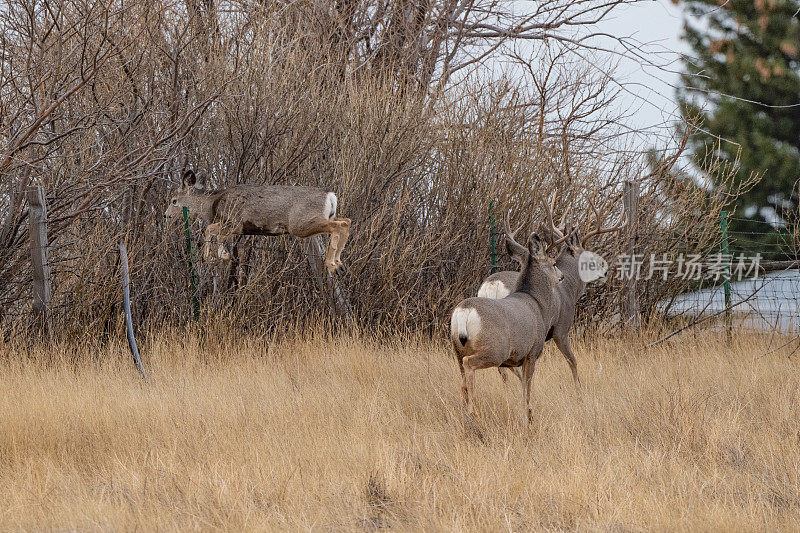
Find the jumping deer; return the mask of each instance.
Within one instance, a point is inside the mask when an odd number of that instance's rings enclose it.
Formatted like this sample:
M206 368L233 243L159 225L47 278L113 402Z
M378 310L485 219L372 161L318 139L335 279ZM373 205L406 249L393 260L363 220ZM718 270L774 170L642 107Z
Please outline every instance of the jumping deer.
M331 274L342 266L341 254L349 235L350 219L337 217L337 196L332 192L321 187L243 184L220 190L207 191L204 180L198 179L192 170L187 170L183 176L182 187L172 198L165 214L169 218L181 217L183 206L189 207L189 213L206 222L204 256L209 257L211 253L211 238L215 235L219 244L216 255L225 260L231 258L222 242L235 235L255 235L274 236L286 234L301 238L322 234L330 234L330 241L325 258L325 266Z
M462 378L462 398L469 413L474 414L475 410L473 402L475 370L496 367L521 367L526 419L530 423L532 416L530 389L536 361L541 355L555 304L553 288L563 277L552 258L547 255L544 240L533 232L528 241L525 260L514 292L502 299L491 299L475 297L465 299L457 305L451 315L450 334Z
M604 269L582 277L579 272L579 259L590 239L602 234L619 231L628 221L623 217L614 227L601 227L601 217L596 214L597 222L596 228L588 233L581 239L577 228L573 229L564 223L565 215L557 227L552 221L552 206L546 206L550 228L541 230L548 242L548 249L552 250L563 243L563 247L556 259L555 264L563 274L563 279L554 289L555 306L546 340L552 339L569 364L575 386L579 387L580 383L577 368L577 362L569 344L569 332L574 322L577 302L584 293L588 282L602 278L606 273ZM478 290L478 296L497 299L504 298L514 290L520 276L520 272L510 271L504 271L489 275ZM508 253L517 262L521 264L526 260L527 250L513 239L517 231L511 231L507 220L504 220L505 242ZM519 378L523 379L516 369L512 369ZM506 379L501 369L501 376Z

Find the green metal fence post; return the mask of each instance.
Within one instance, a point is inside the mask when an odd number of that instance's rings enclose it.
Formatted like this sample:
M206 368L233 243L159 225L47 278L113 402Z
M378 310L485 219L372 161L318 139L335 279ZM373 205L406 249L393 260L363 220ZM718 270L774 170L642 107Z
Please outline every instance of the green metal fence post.
M199 319L200 309L198 294L198 288L199 282L197 273L194 266L194 250L189 221L189 211L188 207L184 206L182 211L185 230L186 232L186 245L191 275L192 298L193 310L193 316L195 321Z
M490 236L490 249L491 273L493 274L497 272L497 261L496 236L494 210L494 199L489 204L489 214Z
M721 212L721 229L722 239L721 243L723 259L725 263L723 282L725 302L725 315L727 335L730 340L732 335L732 319L730 307L731 307L730 266L728 262L729 255L728 236L728 215L726 209Z

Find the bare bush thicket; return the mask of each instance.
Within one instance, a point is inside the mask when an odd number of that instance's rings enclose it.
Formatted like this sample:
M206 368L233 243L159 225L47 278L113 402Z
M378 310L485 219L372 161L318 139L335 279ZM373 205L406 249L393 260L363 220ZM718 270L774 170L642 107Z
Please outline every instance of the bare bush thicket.
M577 59L597 51L576 29L597 22L618 3L549 1L529 4L525 16L496 0L446 0L417 5L406 0L298 3L142 1L12 0L0 14L0 323L25 329L31 320L26 187L40 184L46 192L53 278L53 323L63 336L110 330L119 298L116 243L127 242L132 265L133 306L139 326L182 322L191 314L189 272L182 228L163 219L167 199L183 168L192 167L216 187L245 182L327 185L338 191L341 215L354 220L339 284L348 294L357 321L368 326L437 330L455 301L472 294L489 270L489 203L498 217L507 212L530 230L541 219L543 199L555 194L557 212L567 211L586 229L592 221L591 197L602 222L617 221L623 180L639 180L642 194L635 233L650 253L702 249L714 241L719 210L733 193L723 186L713 196L686 180L672 180L669 170L680 152L665 154L663 169L648 169L645 155L629 147L613 106L615 91L611 78ZM233 245L231 263L200 265L201 295L205 319L225 317L245 328L331 319L334 311L308 269L303 244L294 239L242 237ZM613 281L588 293L584 316L610 318L619 302L619 285ZM644 312L683 287L655 280L642 286ZM483 62L505 51L520 76L488 75ZM610 258L623 250L624 235L600 238L594 247ZM535 42L527 55L510 45Z

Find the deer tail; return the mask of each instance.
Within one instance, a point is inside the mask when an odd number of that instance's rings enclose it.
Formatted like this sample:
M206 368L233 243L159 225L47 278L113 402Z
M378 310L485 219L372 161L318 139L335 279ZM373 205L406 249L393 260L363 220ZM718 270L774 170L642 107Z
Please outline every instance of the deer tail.
M457 339L461 346L466 346L467 342L476 338L481 329L481 320L476 308L465 308L457 307L453 312L451 319L451 336L454 341Z
M332 219L336 216L337 206L337 198L334 192L328 192L325 200L324 213L324 217L327 219Z

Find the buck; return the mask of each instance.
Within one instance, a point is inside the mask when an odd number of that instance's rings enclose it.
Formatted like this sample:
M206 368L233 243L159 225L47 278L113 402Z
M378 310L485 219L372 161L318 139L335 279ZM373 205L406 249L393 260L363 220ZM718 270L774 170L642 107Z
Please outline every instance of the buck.
M455 308L451 315L450 334L462 378L462 398L469 413L474 415L474 375L477 370L495 367L521 367L526 419L530 423L532 416L530 388L536 361L542 353L552 313L555 305L553 289L563 276L555 265L555 261L547 255L544 240L533 232L528 241L525 260L514 292L502 299L491 299L474 297L463 300Z
M225 260L231 258L224 245L225 240L238 235L255 235L274 236L286 234L301 238L330 233L330 243L325 254L325 266L331 274L342 266L341 254L349 235L350 219L336 217L337 205L337 196L327 189L303 186L265 185L245 184L219 190L207 191L204 180L199 180L191 169L184 172L182 188L172 197L165 214L169 218L181 217L183 207L188 207L191 214L206 222L204 256L211 256L211 239L215 236L219 245L215 255Z
M576 389L580 383L577 368L577 362L569 342L569 332L574 322L577 302L584 293L587 283L605 276L607 267L604 263L594 270L581 273L579 261L589 240L601 234L619 231L627 221L623 216L617 225L610 227L601 227L600 216L597 216L597 227L581 239L577 228L572 229L564 224L565 214L561 221L560 227L555 226L552 217L552 206L546 207L550 228L542 231L549 243L548 251L563 243L563 247L556 260L555 264L563 274L563 279L554 289L554 311L546 338L552 340L568 362ZM479 297L498 299L504 298L514 290L520 276L520 272L510 271L501 271L486 278L478 292ZM525 261L528 251L514 240L514 235L505 219L504 224L506 249L513 260L521 264ZM524 379L516 369L512 369L519 378ZM501 369L501 376L506 379ZM593 253L588 259L595 257Z

